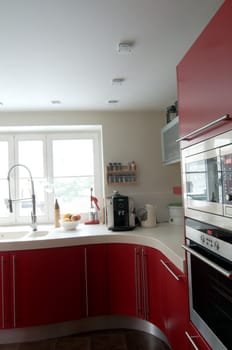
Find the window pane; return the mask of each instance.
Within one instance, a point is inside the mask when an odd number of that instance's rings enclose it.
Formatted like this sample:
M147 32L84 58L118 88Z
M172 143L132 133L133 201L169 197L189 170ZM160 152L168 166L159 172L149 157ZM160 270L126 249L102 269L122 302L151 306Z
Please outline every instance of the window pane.
M29 180L27 179L21 179L20 182L20 187L19 185L20 191L19 198L26 199L17 203L19 203L19 215L22 216L31 216L32 206L32 202L31 198L32 194L31 189L31 184ZM44 187L44 181L35 180L34 183L36 198L36 214L39 216L44 214L45 208Z
M94 171L93 162L93 140L89 139L82 139L74 140L76 139L68 140L54 140L53 145L54 177L71 176L88 176L93 175Z
M44 171L43 148L43 140L19 140L18 143L18 159L19 163L24 165L28 167L31 172L32 178L33 178L36 197L36 205L37 215L43 215L45 210L44 178ZM30 216L32 208L31 195L32 195L31 188L31 184L28 171L21 166L19 169L20 182L19 183L19 189L18 198L29 198L26 200L24 200L18 203L19 207L19 216Z
M18 141L18 157L19 163L25 165L29 168L31 172L33 177L43 177L44 175L43 154L43 141L39 140L26 140L22 141ZM25 171L21 167L20 172L20 177L25 177Z
M90 207L90 188L93 187L94 177L71 177L69 178L56 178L54 184L55 195L59 200L60 207L62 213L69 212L73 213L88 212Z
M9 211L8 209L6 200L8 199L8 185L7 180L0 180L0 217L8 217L9 215Z
M8 153L8 142L6 141L0 141L0 147L1 161L0 174L0 178L2 179L7 178L8 170L9 170Z
M93 141L92 139L67 139L65 140L53 140L54 186L55 197L59 199L61 212L88 212L90 207L90 188L94 186L94 164Z
M0 217L8 217L9 215L9 211L6 204L5 199L9 198L8 197L8 185L7 180L6 180L9 168L8 153L9 146L8 145L8 141L0 141L0 150L1 158L0 177Z

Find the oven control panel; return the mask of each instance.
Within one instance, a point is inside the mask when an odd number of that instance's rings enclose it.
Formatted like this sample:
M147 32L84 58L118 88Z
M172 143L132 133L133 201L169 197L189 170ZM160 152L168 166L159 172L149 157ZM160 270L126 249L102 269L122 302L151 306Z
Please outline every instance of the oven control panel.
M186 238L187 238L199 245L232 262L232 233L206 223L202 223L192 219L186 219Z
M213 250L220 251L220 244L218 240L214 238L203 233L201 233L200 236L200 240L203 246L205 246L210 249Z

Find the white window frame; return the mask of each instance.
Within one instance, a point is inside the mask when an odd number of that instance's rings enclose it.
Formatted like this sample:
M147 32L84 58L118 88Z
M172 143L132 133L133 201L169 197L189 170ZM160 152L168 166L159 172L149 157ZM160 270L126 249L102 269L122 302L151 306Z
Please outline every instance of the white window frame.
M102 127L99 125L94 126L62 126L46 127L46 126L38 128L29 127L26 131L22 128L16 128L12 134L9 131L10 127L7 127L4 135L4 128L0 128L0 140L7 141L9 142L9 168L18 162L17 149L17 142L25 140L44 140L44 145L43 153L44 157L44 178L53 178L52 167L47 164L52 164L52 140L73 139L93 139L94 163L94 187L95 191L94 194L99 200L99 206L103 205L104 191L103 151L102 142ZM45 194L45 206L47 206L47 215L43 216L37 218L38 223L53 223L54 219L54 193L50 194ZM30 218L19 218L17 211L15 216L13 215L6 219L4 218L0 218L0 225L7 225L30 224ZM87 219L89 213L80 213ZM39 133L35 131L39 129Z

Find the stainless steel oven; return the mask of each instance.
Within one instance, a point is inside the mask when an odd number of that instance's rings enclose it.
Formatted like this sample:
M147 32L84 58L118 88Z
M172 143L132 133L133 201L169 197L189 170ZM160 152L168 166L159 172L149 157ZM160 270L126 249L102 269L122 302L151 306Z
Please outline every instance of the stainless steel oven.
M232 131L227 132L182 150L182 175L184 191L184 200L185 216L205 222L214 224L225 229L231 229L232 225L232 137Z
M213 350L219 350L232 349L232 231L225 230L209 224L186 218L186 244L182 247L187 251L188 266L190 318L193 323L202 334Z

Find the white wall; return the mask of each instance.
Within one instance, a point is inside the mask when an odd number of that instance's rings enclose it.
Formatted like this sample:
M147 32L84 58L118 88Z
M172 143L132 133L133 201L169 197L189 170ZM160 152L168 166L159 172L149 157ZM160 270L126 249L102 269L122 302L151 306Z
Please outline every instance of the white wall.
M180 174L180 164L165 166L162 164L161 153L160 130L165 125L166 119L165 115L161 113L149 112L74 112L37 112L5 113L0 113L0 126L33 125L56 125L97 124L101 124L103 128L103 148L104 166L109 162L121 162L127 164L128 161L135 161L138 168L138 185L105 186L105 195L111 194L113 190L118 190L123 194L133 197L137 208L141 207L148 202L157 206L157 216L159 221L164 221L168 219L168 210L167 205L171 202L176 202L182 200L177 196L172 194L172 187L180 185L181 181Z

